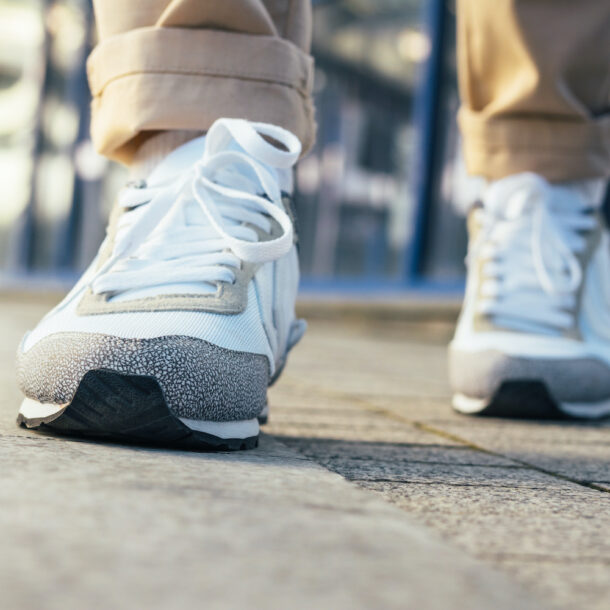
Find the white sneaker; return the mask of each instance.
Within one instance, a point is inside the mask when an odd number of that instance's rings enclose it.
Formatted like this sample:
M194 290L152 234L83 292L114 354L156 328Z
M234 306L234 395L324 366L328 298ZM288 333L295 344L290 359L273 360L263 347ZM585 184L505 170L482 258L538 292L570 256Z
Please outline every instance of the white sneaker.
M276 126L222 118L213 125L206 136L192 140L167 156L145 182L126 186L109 222L108 235L91 266L67 297L24 337L18 353L18 380L25 397L17 421L30 428L41 427L59 432L185 447L232 449L255 447L257 443L260 417L265 417L267 386L280 374L289 350L302 336L306 324L295 319L294 308L299 276L290 198L293 167L302 149L296 136ZM285 147L284 151L271 145L261 135L270 136Z
M568 416L578 418L599 418L610 414L610 238L600 215L601 181L553 186L537 175L526 173L509 177L491 184L485 193L482 206L472 209L469 219L470 240L466 296L455 336L450 346L450 374L454 408L462 413L525 417Z

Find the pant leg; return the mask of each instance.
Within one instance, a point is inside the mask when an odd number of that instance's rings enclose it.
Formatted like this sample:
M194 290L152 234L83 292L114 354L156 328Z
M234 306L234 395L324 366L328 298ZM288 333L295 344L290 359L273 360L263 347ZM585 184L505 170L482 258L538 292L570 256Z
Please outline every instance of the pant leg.
M523 171L534 171L553 181L610 176L610 2L606 0L458 0L458 67L462 106L459 113L459 123L463 134L466 163L471 173L495 179Z
M97 149L110 158L126 163L130 162L139 143L147 133L162 130L184 130L205 131L219 117L243 118L277 124L294 132L301 139L305 151L312 145L315 130L311 92L313 66L309 54L311 19L310 0L94 0L99 40L88 61L88 73L92 97L92 137Z

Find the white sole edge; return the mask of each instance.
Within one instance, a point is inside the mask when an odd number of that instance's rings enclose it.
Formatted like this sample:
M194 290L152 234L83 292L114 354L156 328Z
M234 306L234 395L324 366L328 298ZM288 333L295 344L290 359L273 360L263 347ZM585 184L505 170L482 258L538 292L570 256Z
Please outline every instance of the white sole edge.
M258 435L260 430L259 423L257 418L247 420L220 422L196 420L184 418L177 418L183 423L192 430L205 433L223 439L244 439L254 437Z
M555 402L559 410L570 417L584 419L597 419L610 416L610 400L591 403L577 403ZM484 398L475 398L462 394L458 393L453 395L452 401L452 405L455 410L464 414L475 414L484 410L490 403L492 399Z
M593 403L558 403L558 406L561 411L570 416L576 418L599 419L610 415L610 400Z
M56 414L59 415L69 404L42 403L26 397L22 402L19 413L28 419L34 420L39 419L45 419Z
M463 394L458 393L453 395L452 400L452 405L455 410L465 414L475 414L485 409L489 405L490 401L486 399L475 398L469 397Z
M204 421L185 418L177 418L183 423L192 430L205 433L218 438L225 439L244 439L253 437L258 435L260 430L259 424L257 418L247 420L224 422ZM41 403L29 398L24 398L20 407L19 412L25 419L33 421L47 419L55 415L59 416L66 408L69 404Z

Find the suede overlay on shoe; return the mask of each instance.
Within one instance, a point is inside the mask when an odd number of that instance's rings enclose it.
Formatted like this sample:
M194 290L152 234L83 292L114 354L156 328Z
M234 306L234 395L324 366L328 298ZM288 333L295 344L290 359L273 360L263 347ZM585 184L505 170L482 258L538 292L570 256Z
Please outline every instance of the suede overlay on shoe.
M207 421L230 421L254 418L262 411L266 403L266 392L269 380L269 366L266 356L224 349L203 340L184 336L174 336L145 339L129 339L99 334L69 332L54 334L40 341L26 352L19 351L17 361L18 382L21 390L28 397L43 403L67 404L72 400L83 377L89 371L99 369L111 370L120 373L154 377L160 384L169 408L176 416Z

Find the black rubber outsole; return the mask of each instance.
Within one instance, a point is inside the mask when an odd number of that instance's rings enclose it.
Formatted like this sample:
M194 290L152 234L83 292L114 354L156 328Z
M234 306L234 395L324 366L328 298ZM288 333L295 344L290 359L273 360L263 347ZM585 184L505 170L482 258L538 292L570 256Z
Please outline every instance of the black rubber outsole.
M554 420L579 419L568 415L559 408L544 382L533 380L514 381L503 382L494 395L491 402L480 411L469 414L478 416L519 419Z
M71 403L61 412L45 418L28 419L20 413L16 422L23 427L61 435L116 442L195 451L233 451L257 448L259 435L243 439L225 439L191 429L170 412L158 382L152 377L125 375L105 370L92 370L84 376Z

